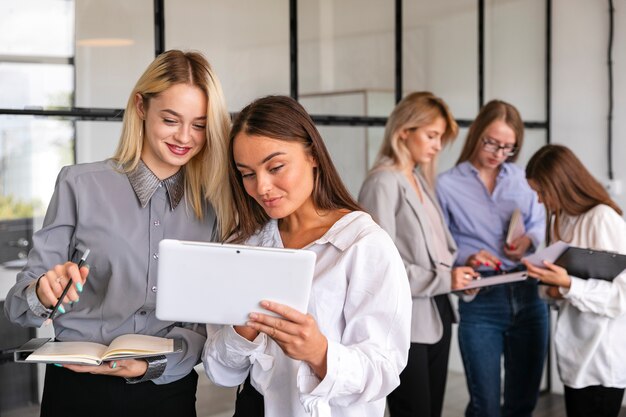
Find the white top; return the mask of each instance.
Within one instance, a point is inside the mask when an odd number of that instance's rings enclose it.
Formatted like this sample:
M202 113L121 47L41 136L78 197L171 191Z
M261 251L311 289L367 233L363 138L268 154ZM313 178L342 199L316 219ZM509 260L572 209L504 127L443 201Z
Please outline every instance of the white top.
M565 385L574 388L581 388L593 385L618 388L626 388L626 271L610 282L592 279L584 280L572 276L571 289L559 288L565 299L558 303L560 308L556 327L555 342L558 366L561 379ZM574 246L615 252L626 254L626 221L607 205L599 205L580 216L563 216L560 227L561 239Z
M388 235L364 212L352 212L340 219L320 238L305 248L316 252L317 259L308 311L316 320L320 330L328 338L327 365L327 376L321 381L306 363L288 358L273 340L262 333L252 342L238 335L231 326L207 325L208 338L203 355L204 366L208 376L214 383L224 386L240 385L250 371L252 385L265 397L265 417L334 416L383 417L385 407L385 397L399 385L399 374L406 365L410 341L411 297L404 265L396 248ZM275 247L283 247L276 221L270 221L261 231L250 239L246 244Z

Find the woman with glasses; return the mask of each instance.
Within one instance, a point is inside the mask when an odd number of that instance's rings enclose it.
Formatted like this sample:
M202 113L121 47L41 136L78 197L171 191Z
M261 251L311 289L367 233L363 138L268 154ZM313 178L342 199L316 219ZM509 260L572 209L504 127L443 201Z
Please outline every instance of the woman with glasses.
M527 184L523 170L514 164L523 142L523 122L515 107L502 101L494 100L484 106L470 127L463 149L455 167L444 173L438 179L437 192L444 215L458 247L458 255L454 264L471 266L487 279L491 275L521 269L520 259L538 246L543 239L545 226L545 212L536 195ZM460 318L458 336L471 401L466 408L466 417L530 416L536 404L548 339L547 306L537 295L536 280L483 288L473 300L459 300ZM506 244L505 240L511 217L516 209L520 210L523 219L525 234ZM501 405L501 360L504 356L504 403Z
M456 245L446 226L433 189L436 159L443 146L453 141L457 134L457 125L445 101L429 92L415 92L405 97L395 108L388 119L382 145L375 165L364 183L359 196L359 202L390 235L398 248L406 269L412 294L412 313L411 344L407 366L400 375L400 385L387 398L390 416L441 416L445 391L452 326L456 319L448 294L452 290L459 289L467 285L476 273L470 266L451 268L456 252Z

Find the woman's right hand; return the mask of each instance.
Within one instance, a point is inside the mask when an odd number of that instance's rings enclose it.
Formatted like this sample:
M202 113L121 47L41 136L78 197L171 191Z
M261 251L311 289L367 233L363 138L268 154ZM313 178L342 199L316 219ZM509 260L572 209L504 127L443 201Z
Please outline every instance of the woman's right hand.
M451 275L451 288L453 291L465 288L474 279L481 276L472 268L467 266L453 268Z
M465 264L475 269L483 265L494 269L499 270L502 264L499 258L491 253L485 250L480 250L479 252L469 256Z
M67 262L62 265L57 265L40 277L37 282L36 291L37 296L42 304L48 308L53 308L56 304L64 289L70 279L73 283L63 300L63 303L75 302L79 300L79 295L87 278L89 271L88 267L84 266L79 270L77 264L72 262Z

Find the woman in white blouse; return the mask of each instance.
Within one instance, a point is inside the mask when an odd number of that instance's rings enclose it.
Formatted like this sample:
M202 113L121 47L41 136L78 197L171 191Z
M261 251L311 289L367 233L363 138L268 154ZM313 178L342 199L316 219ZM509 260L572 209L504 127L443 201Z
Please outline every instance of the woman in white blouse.
M229 150L230 180L239 222L233 233L233 240L251 245L305 249L315 251L317 259L308 312L301 312L265 299L260 306L279 315L251 314L247 326L207 327L208 336L203 358L208 376L218 385L233 386L241 384L249 374L251 383L263 396L265 410L247 411L251 416L263 413L266 417L299 416L383 416L386 396L399 384L399 375L406 364L409 345L411 305L410 291L404 265L391 239L354 201L342 183L319 133L305 110L290 97L271 96L257 100L242 110L234 122ZM236 407L251 408L240 399Z
M555 337L556 352L560 377L565 386L565 403L568 417L588 416L603 417L618 417L626 385L626 271L619 275L612 281L593 279L584 280L568 274L567 270L545 261L545 268L537 268L525 261L530 276L552 285L547 291L548 296L558 301L559 311ZM573 246L622 253L626 253L626 225L620 209L602 186L587 170L568 147L547 144L534 154L526 167L526 174L529 184L537 193L549 212L548 234L550 243L561 240Z

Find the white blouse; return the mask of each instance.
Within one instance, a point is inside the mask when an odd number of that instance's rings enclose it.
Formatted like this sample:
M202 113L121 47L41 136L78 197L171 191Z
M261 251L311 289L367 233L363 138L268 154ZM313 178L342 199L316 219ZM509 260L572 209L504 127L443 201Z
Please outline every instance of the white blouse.
M261 333L251 342L237 334L231 326L207 325L208 337L203 356L204 367L210 379L220 386L235 386L241 384L250 371L252 385L264 396L265 417L304 416L327 416L382 417L385 409L385 398L399 383L399 375L406 364L410 342L411 296L404 265L396 248L390 238L365 212L352 212L337 221L326 234L305 248L317 254L316 265L308 311L316 320L320 330L328 339L327 374L321 381L306 363L288 358L272 339ZM283 247L276 221L271 221L260 231L246 243L258 246Z
M594 385L618 388L626 388L626 270L611 282L592 279L584 280L572 276L570 289L559 288L565 299L558 304L560 308L556 325L555 344L559 371L561 379L565 385L574 388L581 388ZM599 205L580 216L564 216L559 229L561 239L574 246L615 252L626 254L626 221L607 205Z

